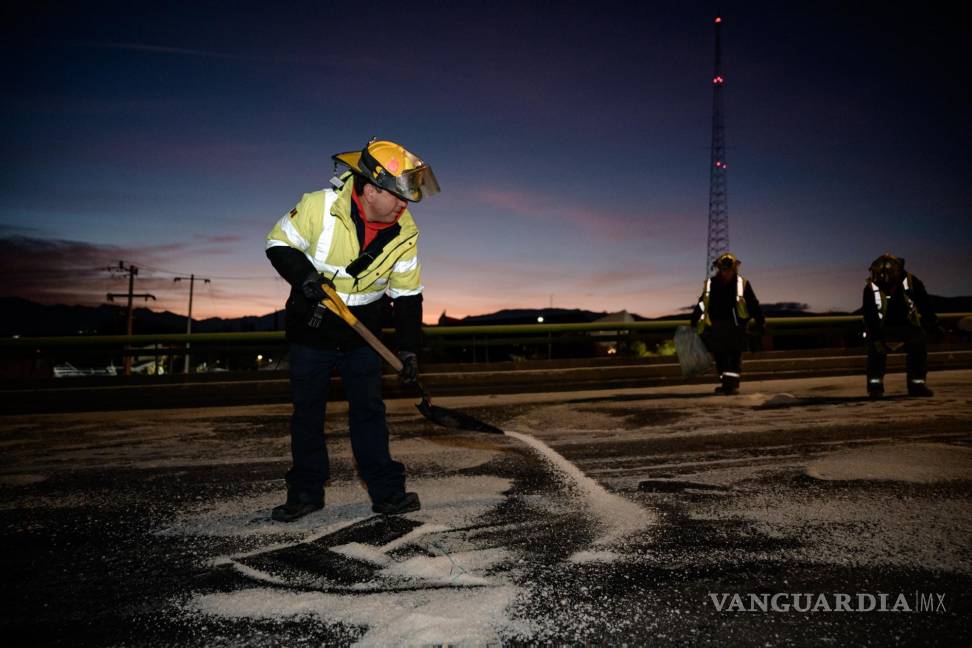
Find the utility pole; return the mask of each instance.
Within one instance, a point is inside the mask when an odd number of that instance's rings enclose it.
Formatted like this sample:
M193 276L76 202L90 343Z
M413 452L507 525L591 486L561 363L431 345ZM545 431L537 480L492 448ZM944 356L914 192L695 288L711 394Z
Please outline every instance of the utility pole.
M133 298L142 298L148 301L149 299L156 300L155 296L147 293L133 294L134 284L134 279L138 272L138 268L131 264L127 269L123 261L119 261L118 267L108 267L106 269L112 272L116 272L120 271L128 274L129 284L127 293L107 293L106 297L109 302L113 302L116 297L127 296L127 319L126 332L127 336L131 337L133 332ZM132 358L128 352L130 347L126 344L124 359L124 375L128 376L131 375Z
M720 29L722 24L722 17L718 15L715 19L715 58L713 78L713 99L712 132L710 163L710 182L706 276L710 274L712 264L717 257L729 249L729 229L727 195L727 171L722 93L725 81L722 74Z
M177 283L188 278L190 284L188 310L186 334L191 334L192 318L192 309L194 286L196 278L193 273L188 277L176 277L172 280ZM188 374L190 369L190 344L187 339L186 346L186 350L184 364L184 373ZM210 278L198 278L202 281L207 284L211 283Z

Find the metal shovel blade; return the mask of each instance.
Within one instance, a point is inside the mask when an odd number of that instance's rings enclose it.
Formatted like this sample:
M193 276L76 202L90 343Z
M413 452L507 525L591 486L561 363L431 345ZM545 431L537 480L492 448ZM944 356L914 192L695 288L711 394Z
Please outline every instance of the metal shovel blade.
M466 414L431 404L427 399L423 399L416 407L428 420L444 427L496 434L505 434L502 430Z

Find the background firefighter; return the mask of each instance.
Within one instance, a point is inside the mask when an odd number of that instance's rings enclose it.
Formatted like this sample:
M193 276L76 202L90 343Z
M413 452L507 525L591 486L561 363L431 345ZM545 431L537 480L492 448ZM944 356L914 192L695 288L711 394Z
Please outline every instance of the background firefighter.
M363 150L334 154L333 160L349 169L336 180L337 188L306 193L295 208L281 218L268 235L266 253L277 272L292 285L286 308L286 331L294 409L291 421L292 468L286 473L287 501L271 513L274 520L290 522L324 506L324 484L331 477L324 432L325 411L332 370L340 371L349 407L350 440L358 472L367 486L374 513L397 514L420 509L419 496L405 491L405 467L390 456L387 424L381 392L381 359L351 327L320 304L326 296L321 283L330 282L357 318L374 333L380 336L381 304L386 294L392 301L404 382L417 380L417 359L422 323L422 289L417 251L418 229L406 206L440 190L430 166L395 142L372 140Z
M870 398L880 398L884 392L883 380L886 369L888 348L903 344L906 352L907 391L910 396L932 396L933 392L926 386L927 362L927 332L936 328L937 320L923 283L915 276L905 271L904 260L886 252L876 259L869 268L871 275L864 289L862 309L867 343L867 390Z
M741 356L747 345L748 334L758 335L763 333L765 319L751 284L737 272L741 263L732 253L724 253L713 262L714 274L705 280L702 293L692 315L692 323L714 357L721 384L715 391L728 395L738 393L741 374Z

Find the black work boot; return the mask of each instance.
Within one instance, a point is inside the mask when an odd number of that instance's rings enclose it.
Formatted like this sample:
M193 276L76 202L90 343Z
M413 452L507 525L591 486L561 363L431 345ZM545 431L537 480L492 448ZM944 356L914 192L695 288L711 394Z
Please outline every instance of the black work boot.
M867 388L868 397L873 400L877 400L883 397L884 391L883 381L880 379L868 379Z
M275 507L272 511L271 518L276 521L283 522L292 522L308 514L323 508L324 504L324 499L323 494L318 498L304 492L288 492L287 500L285 504Z
M935 393L929 389L923 380L909 380L907 386L908 395L912 397L932 397Z
M418 495L413 492L406 492L397 494L377 503L373 503L372 510L375 514L385 515L397 515L420 510L421 506Z
M740 377L726 374L723 374L721 387L717 388L718 393L725 395L733 395L738 394L740 381Z

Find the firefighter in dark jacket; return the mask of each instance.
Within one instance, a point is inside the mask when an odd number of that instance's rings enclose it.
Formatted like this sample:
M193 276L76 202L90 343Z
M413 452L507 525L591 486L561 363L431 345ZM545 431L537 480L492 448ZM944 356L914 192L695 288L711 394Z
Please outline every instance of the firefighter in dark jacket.
M905 271L904 260L886 252L870 265L870 277L864 289L862 309L868 353L867 364L867 391L870 398L881 398L884 392L883 380L886 369L888 348L904 345L907 356L906 362L907 388L909 396L928 397L934 394L926 385L927 363L927 332L936 328L937 320L924 285L917 277Z
M406 206L440 189L429 165L395 142L371 140L362 150L336 154L333 160L349 170L332 181L335 187L306 194L292 210L282 216L267 236L266 253L274 268L292 286L286 306L286 331L294 411L291 420L292 468L286 473L287 501L273 510L272 519L289 523L324 506L324 487L330 476L324 432L325 409L332 370L339 371L349 405L349 432L356 467L367 488L375 514L398 514L420 509L419 496L405 490L405 467L390 456L388 431L381 391L381 360L375 351L350 327L320 303L327 297L321 285L330 284L359 320L379 336L383 300L392 300L403 382L415 382L422 316L422 289L417 248L419 230Z
M714 357L721 384L715 391L729 396L738 393L741 374L741 356L747 345L747 336L761 334L765 326L765 319L750 282L738 273L738 268L741 263L732 253L724 253L712 263L716 273L705 281L702 293L692 315L692 323Z

